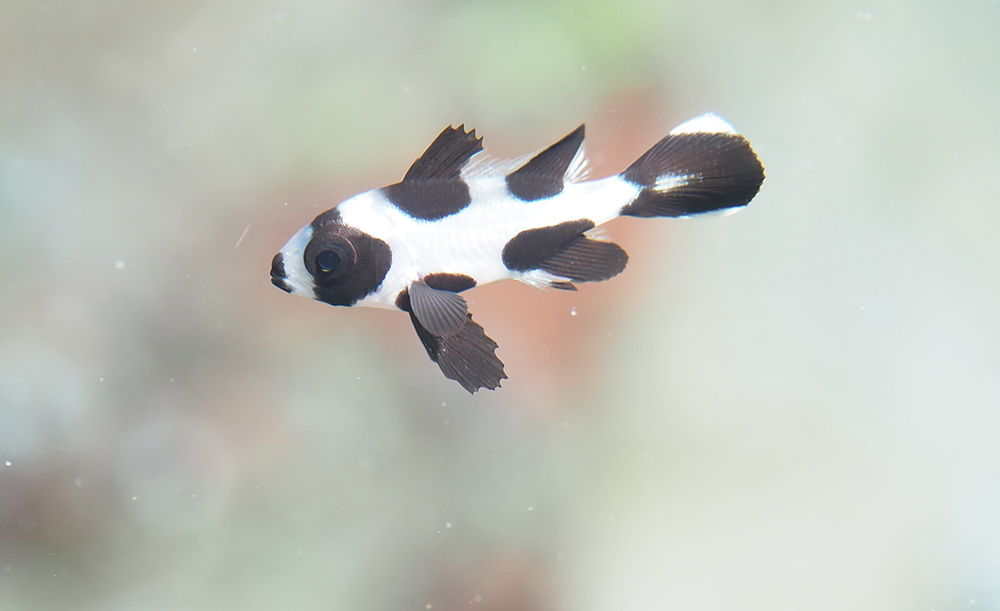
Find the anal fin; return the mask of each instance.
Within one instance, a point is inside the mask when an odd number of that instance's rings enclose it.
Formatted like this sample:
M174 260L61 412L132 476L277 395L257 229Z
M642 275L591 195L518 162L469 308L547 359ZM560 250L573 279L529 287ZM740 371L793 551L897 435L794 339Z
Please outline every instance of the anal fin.
M580 235L563 249L544 261L539 267L546 272L577 282L590 282L607 280L622 272L627 265L628 255L621 247L612 242L596 240Z

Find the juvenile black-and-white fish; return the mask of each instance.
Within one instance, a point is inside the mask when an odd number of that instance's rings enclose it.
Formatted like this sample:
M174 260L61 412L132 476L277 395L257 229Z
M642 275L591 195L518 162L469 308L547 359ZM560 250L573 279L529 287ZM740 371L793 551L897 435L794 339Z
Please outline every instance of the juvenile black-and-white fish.
M583 125L538 154L510 162L485 161L481 139L461 126L445 128L396 184L358 194L323 213L295 234L272 260L271 283L290 293L336 305L379 307L407 311L425 349L447 378L455 380L469 392L497 388L506 376L495 351L497 345L473 319L460 292L499 280L514 279L536 287L576 290L573 283L607 280L624 270L628 256L617 244L592 237L587 232L617 217L681 217L745 206L756 194L764 178L763 168L747 140L717 115L706 114L678 126L620 174L587 182Z

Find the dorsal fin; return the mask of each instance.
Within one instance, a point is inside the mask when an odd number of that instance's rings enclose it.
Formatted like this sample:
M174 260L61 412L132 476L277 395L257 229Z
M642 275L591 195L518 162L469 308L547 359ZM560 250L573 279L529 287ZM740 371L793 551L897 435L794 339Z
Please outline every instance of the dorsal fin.
M562 191L569 169L584 141L585 126L581 124L578 128L557 142L536 155L523 166L507 175L506 180L508 188L513 195L525 201L533 201L554 196Z
M421 156L413 163L403 178L403 182L433 179L458 179L462 168L472 156L483 150L482 138L476 138L475 129L465 132L464 124L456 128L449 126L440 133Z
M466 133L463 124L456 128L449 126L440 133L426 150L411 166L401 182L386 187L381 190L388 200L403 212L414 218L426 220L438 220L462 210L471 203L468 186L461 178L462 169L474 155L483 150L482 138L477 138L474 129Z

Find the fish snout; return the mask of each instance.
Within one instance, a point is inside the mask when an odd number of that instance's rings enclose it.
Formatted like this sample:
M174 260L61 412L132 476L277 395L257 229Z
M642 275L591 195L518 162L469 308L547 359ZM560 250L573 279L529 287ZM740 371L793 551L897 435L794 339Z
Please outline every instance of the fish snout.
M272 260L271 269L271 283L278 288L290 293L292 292L292 288L287 281L287 277L284 266L283 254L279 252Z

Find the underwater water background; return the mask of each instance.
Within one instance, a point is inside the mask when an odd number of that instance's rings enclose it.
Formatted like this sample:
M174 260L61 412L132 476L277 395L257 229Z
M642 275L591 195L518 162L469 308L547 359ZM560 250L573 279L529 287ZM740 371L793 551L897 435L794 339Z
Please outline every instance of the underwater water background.
M1000 7L996 0L763 2L625 1L469 2L5 0L0 8L0 253L5 261L0 332L0 609L371 609L1000 609ZM707 111L718 112L749 138L767 170L764 188L747 209L725 219L618 219L605 229L632 257L622 276L566 294L502 282L467 292L476 319L497 342L509 376L500 390L470 396L429 362L405 314L337 308L286 295L268 282L270 258L294 231L347 196L396 181L444 125L476 127L491 155L510 158L544 147L586 121L592 178L618 173L675 125Z

